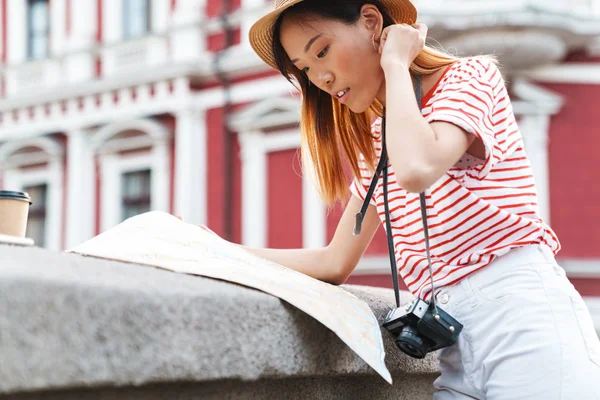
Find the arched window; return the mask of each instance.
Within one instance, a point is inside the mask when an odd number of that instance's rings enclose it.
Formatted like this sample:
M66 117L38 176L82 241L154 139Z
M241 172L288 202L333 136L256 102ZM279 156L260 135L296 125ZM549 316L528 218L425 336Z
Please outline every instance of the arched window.
M46 137L12 141L0 146L0 168L3 172L2 187L7 190L27 191L31 195L33 204L30 209L26 235L34 240L36 245L54 250L60 250L62 234L61 224L62 220L63 186L64 179L63 158L63 147L61 143Z
M100 178L99 196L100 226L98 227L100 232L111 228L129 217L152 210L165 212L169 210L169 156L168 141L170 134L164 126L151 119L117 122L101 128L92 136L92 148L97 156Z

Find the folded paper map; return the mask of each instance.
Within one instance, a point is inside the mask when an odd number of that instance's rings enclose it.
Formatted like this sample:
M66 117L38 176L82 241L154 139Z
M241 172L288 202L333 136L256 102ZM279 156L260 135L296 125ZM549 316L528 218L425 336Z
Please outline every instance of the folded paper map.
M379 324L368 305L350 293L337 286L331 285L259 257L195 225L188 224L169 214L161 212L151 212L135 216L68 251L73 253L152 266L180 273L204 276L228 281L254 288L278 297L298 308L328 327L360 357L387 381L392 384L392 379L384 361L385 354Z

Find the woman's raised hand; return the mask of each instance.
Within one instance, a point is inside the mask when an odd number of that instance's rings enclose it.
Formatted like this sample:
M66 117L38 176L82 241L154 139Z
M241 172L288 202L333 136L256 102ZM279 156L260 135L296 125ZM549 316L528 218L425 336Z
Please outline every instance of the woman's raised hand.
M400 66L408 69L414 60L424 48L428 29L426 25L418 23L414 25L401 24L391 25L384 29L379 40L379 52L381 55L381 65L384 70L387 68L396 68Z

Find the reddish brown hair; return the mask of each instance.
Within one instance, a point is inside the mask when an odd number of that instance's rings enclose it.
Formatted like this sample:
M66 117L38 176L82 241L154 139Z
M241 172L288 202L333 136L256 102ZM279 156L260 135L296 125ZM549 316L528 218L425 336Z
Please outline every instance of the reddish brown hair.
M316 15L324 18L334 19L352 26L358 21L363 4L375 4L383 15L384 26L388 26L396 23L376 0L330 0L326 2L319 0L305 0L282 13L274 28L273 52L279 71L302 93L301 138L301 147L304 171L314 179L320 194L325 203L330 205L339 200L346 200L348 193L348 183L343 164L348 163L355 177L360 177L359 158L362 153L370 169L375 170L376 156L373 139L371 135L371 125L375 118L382 114L383 107L377 100L365 113L355 113L325 92L310 83L306 75L293 65L279 41L281 25L283 18L290 15L296 16ZM425 75L433 73L446 66L456 62L456 58L442 52L426 46L414 61L410 68L411 73Z

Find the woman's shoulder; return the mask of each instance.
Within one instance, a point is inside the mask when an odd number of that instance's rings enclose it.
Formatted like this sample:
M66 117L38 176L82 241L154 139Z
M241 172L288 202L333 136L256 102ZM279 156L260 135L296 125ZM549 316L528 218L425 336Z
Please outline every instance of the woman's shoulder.
M493 75L499 72L499 68L497 60L493 56L483 55L481 56L474 56L461 58L451 65L448 76L449 79L461 79L478 78Z
M450 66L439 83L434 89L427 101L429 103L434 103L441 99L463 95L474 94L479 97L478 93L483 91L489 94L492 98L503 90L505 85L502 74L495 59L490 56L474 56L462 58L458 60Z

